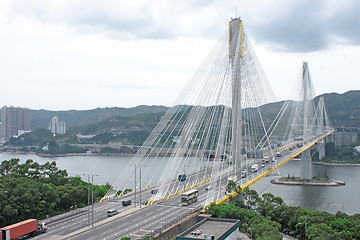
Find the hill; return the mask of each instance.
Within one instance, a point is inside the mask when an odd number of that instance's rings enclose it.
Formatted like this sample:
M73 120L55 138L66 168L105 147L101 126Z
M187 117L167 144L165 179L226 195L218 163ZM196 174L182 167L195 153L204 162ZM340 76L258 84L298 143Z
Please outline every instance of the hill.
M129 108L121 108L117 107L107 108L98 108L90 110L86 110L78 111L80 110L59 111L37 110L31 110L31 129L42 128L47 128L50 121L53 116L57 116L61 120L66 122L66 127L69 128L75 126L82 126L101 122L111 117L116 116L129 117L133 117L140 114L165 112L169 108L162 106L148 106L142 105L137 107Z
M32 128L37 130L30 133L24 134L21 138L9 140L8 145L19 146L42 146L54 140L58 145L79 143L76 133L81 133L85 135L94 135L94 137L82 143L96 143L98 144L119 143L131 145L141 145L146 138L159 121L168 108L163 106L146 106L142 105L134 108L99 108L91 110L81 111L72 110L70 111L60 111L32 110ZM315 98L315 104L317 104L319 97L323 96L328 113L334 127L351 127L360 128L360 90L355 91L350 91L343 94L333 93L324 94ZM45 130L50 119L56 115L61 120L65 121L67 125L67 134L52 137L50 131L39 131L39 129ZM265 125L269 126L278 113L284 102L282 101L261 106L260 110L262 113ZM289 123L285 120L279 124L279 128L285 128ZM180 122L184 119L173 119ZM180 114L186 118L187 114ZM71 151L78 151L78 149L74 149ZM172 135L177 135L175 131Z
M348 127L355 127L360 128L360 90L352 90L354 91L349 91L343 94L333 93L324 94L319 96L315 98L317 103L319 97L323 95L324 99L326 108L333 126L335 127L339 127L343 126Z
M68 129L74 126L84 126L102 122L103 121L115 116L130 118L143 114L150 114L163 113L167 111L169 107L161 106L150 106L143 105L131 108L122 108L118 107L106 108L98 108L90 110L48 111L50 110L31 110L31 129L43 128L47 128L49 122L53 116L57 116L61 120L66 122L66 127ZM360 90L353 90L342 94L334 93L328 93L315 97L315 103L317 104L319 97L323 96L328 113L332 122L333 126L338 127L344 126L347 127L360 127ZM267 104L261 107L261 111L265 120L271 121L278 113L284 101L280 102Z

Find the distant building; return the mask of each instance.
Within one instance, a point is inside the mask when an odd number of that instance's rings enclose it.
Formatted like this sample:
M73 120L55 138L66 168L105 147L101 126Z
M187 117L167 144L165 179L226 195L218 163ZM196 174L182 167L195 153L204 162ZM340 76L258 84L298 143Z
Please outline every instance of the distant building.
M2 109L1 120L2 124L1 125L1 138L4 142L8 140L12 137L16 137L20 133L27 132L31 130L31 122L30 109L28 108L24 108L9 106L11 107L4 106Z
M64 121L59 121L58 117L56 116L54 116L48 124L48 129L54 134L65 134L66 132L66 125Z
M18 132L17 136L20 136L26 133L28 133L32 131L22 130L18 130Z
M76 134L77 137L79 142L81 143L86 141L96 136L97 135L83 135L80 133Z
M332 134L326 138L327 142L333 142L335 145L335 147L346 145L349 145L357 142L357 132L334 132L336 133Z

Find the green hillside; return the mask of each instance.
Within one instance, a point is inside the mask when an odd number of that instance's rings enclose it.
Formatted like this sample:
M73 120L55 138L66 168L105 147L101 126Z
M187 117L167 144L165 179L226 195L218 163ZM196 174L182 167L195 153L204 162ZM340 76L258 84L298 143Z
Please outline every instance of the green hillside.
M320 96L324 96L325 105L327 109L329 116L333 126L338 127L344 126L347 127L360 127L360 90L355 90L353 91L349 91L343 94L334 93L324 94ZM318 102L318 96L315 101Z
M167 109L167 107L161 106L148 106L142 105L137 107L129 108L121 108L117 107L107 108L98 108L90 110L80 110L59 111L37 110L31 110L31 129L42 128L47 128L50 121L52 117L56 116L62 121L66 121L66 127L69 128L73 126L82 126L91 124L98 123L107 119L114 116L131 117L141 114L150 113L157 113L161 112L164 113Z
M20 138L10 140L6 145L21 146L43 146L49 142L53 142L60 145L79 143L76 134L91 135L96 136L83 143L88 143L107 144L111 142L133 145L141 145L146 138L162 117L169 108L162 106L140 106L133 108L99 108L91 110L81 111L72 110L70 111L60 111L32 110L32 128L37 130L30 133L25 134ZM334 127L360 127L360 91L350 91L343 94L334 93L324 94L325 103L329 116ZM262 113L265 125L269 126L278 113L284 102L282 101L261 106L260 110ZM67 134L53 137L49 131L45 131L50 120L54 116L58 116L60 120L65 121L67 126ZM188 113L178 115L173 120L173 124L184 121L191 108L186 108L186 106L182 106ZM287 118L289 111L285 113L283 120L279 124L278 129L283 130L288 125ZM316 105L320 96L315 98L315 105ZM172 135L176 136L177 132L173 132ZM178 119L180 115L184 119ZM219 106L220 110L224 106Z

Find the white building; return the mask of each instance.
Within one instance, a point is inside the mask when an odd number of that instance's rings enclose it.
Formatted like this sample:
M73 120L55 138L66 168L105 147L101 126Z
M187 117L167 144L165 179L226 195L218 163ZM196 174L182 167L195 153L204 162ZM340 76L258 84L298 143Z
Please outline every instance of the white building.
M51 120L48 125L48 129L54 134L65 134L66 132L66 125L64 121L59 121L58 117L54 116Z

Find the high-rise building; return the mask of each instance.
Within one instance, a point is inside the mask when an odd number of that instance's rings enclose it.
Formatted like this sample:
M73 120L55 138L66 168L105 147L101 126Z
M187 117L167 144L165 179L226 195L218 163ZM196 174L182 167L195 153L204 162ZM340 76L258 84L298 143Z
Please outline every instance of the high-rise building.
M56 116L54 116L48 124L48 129L54 134L65 134L66 132L66 125L64 121L59 121L58 117Z
M31 122L30 109L28 108L24 108L9 106L11 107L4 106L2 109L1 120L2 124L1 125L1 139L6 141L7 140L14 136L18 136L19 131L22 132L31 130Z

